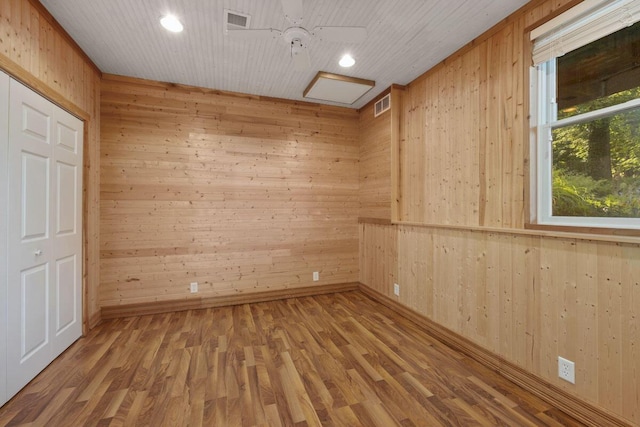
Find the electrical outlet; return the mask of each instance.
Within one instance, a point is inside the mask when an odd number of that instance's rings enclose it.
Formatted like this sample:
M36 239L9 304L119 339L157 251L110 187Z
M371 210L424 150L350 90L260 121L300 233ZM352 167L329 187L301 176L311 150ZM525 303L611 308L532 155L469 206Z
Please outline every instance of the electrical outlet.
M197 293L198 291L198 282L191 282L190 287L191 294L192 293Z
M319 272L315 271L317 272L313 272L313 281L319 281Z
M395 283L394 282L394 287L393 289L394 295L399 296L400 294L400 288L399 284Z
M559 356L558 359L558 377L575 385L575 363L569 360L563 358Z

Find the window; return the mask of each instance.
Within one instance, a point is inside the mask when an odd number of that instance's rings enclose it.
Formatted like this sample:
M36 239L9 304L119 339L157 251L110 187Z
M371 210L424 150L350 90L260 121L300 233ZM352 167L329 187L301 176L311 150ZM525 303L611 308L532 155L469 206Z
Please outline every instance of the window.
M535 223L542 224L616 228L640 228L640 21L640 0L587 0L532 32L534 67L532 71L532 131L535 148L532 152L532 216Z

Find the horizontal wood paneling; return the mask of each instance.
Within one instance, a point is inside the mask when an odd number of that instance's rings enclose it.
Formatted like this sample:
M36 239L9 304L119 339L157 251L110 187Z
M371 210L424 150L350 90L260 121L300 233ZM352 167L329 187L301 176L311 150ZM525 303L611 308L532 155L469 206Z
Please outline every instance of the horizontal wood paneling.
M407 86L401 112L403 120L398 169L400 173L399 219L417 225L360 224L360 281L371 289L394 300L558 388L636 425L640 423L640 360L639 355L640 245L634 236L607 242L605 237L579 238L562 233L525 231L528 142L526 108L528 86L525 77L530 61L526 56L527 29L538 24L576 1L535 1ZM576 385L572 385L557 378L557 356L576 361ZM393 295L393 282L401 285L400 298Z
M178 301L157 301L134 304L124 304L112 306L103 306L101 312L102 319L108 319L174 312L188 310L194 310L243 304L249 304L276 300L309 296L315 296L332 293L352 291L359 288L358 282L340 284L299 287L261 292L239 293L222 296L199 298L191 298Z
M31 86L37 91L85 121L84 176L84 265L85 309L89 326L95 325L99 320L98 290L99 282L99 184L100 72L40 4L35 0L2 0L0 4L0 66L13 76Z
M101 247L101 306L111 306L197 298L209 298L310 286L354 282L358 276L358 113L350 109L284 101L105 75L102 88ZM189 284L193 281L199 281L199 294L190 294ZM320 271L320 282L312 282L312 271Z

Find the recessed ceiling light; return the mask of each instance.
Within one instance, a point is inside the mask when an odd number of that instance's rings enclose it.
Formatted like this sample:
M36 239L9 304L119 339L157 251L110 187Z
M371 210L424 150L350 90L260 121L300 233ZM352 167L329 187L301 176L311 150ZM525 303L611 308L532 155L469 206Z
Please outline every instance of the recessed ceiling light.
M181 22L174 15L168 14L161 18L160 22L163 27L169 31L174 32L179 32L183 31L183 26Z
M341 66L347 68L352 66L355 64L355 60L351 55L347 54L346 54L340 59L339 64Z

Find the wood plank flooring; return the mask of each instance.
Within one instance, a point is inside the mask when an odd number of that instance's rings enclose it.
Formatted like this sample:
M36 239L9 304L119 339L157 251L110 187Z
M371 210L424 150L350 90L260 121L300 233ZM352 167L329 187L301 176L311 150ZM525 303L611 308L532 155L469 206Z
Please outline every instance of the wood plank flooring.
M369 426L552 426L581 424L499 376L431 338L410 322L357 291L219 308L117 319L104 322L76 343L0 410L0 425L59 426Z

